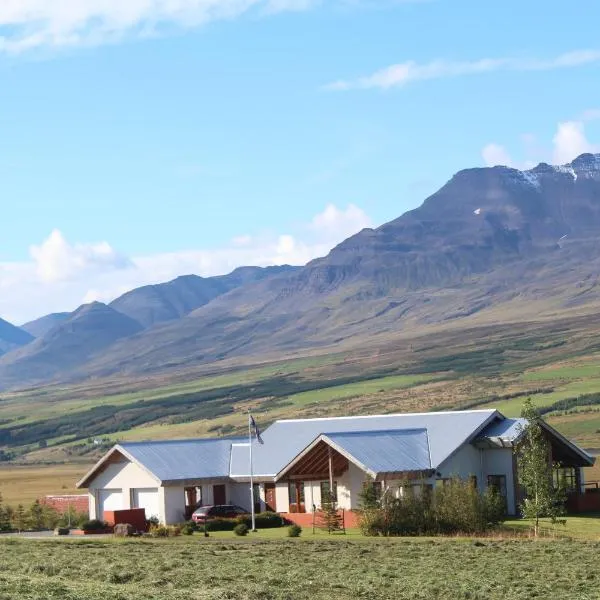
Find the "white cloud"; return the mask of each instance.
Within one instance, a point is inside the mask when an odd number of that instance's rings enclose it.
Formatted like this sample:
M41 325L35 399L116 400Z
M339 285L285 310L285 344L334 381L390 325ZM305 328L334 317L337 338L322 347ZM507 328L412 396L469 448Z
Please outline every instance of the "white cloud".
M127 268L130 264L129 260L115 251L106 241L96 244L79 244L71 245L58 230L54 230L50 235L41 245L30 247L30 254L35 262L38 275L43 282L53 282L67 280L77 276L82 272L93 272Z
M585 134L583 121L566 121L558 124L558 128L553 140L554 151L553 152L553 160L555 164L559 164L568 163L581 154L589 152L600 152L600 146L590 143L587 139Z
M301 265L325 254L342 240L371 224L369 217L358 207L351 204L343 209L331 204L310 221L292 228L290 233L240 236L221 248L206 250L201 249L136 257L127 257L113 249L108 243L90 244L70 243L58 229L39 245L31 248L31 261L16 263L0 263L0 316L16 324L48 313L75 309L79 304L95 301L109 302L125 292L138 286L163 282L185 274L208 276L223 274L243 265L265 266L283 264Z
M127 35L147 36L155 34L167 25L182 28L193 28L215 20L231 19L253 10L269 13L304 10L313 4L313 0L1 0L0 5L0 50L9 53L17 53L41 47L62 47L92 45L118 40Z
M436 79L480 74L501 71L541 71L565 68L570 68L600 62L600 50L593 50L576 51L565 53L550 59L506 58L487 58L470 61L435 60L428 63L418 63L414 61L409 61L392 65L379 70L369 75L350 80L339 80L326 85L326 89L334 91L341 91L353 89L387 89L395 87L401 87L413 82Z
M492 167L497 165L508 166L512 166L512 160L506 149L501 145L494 143L490 143L485 146L482 151L482 155L486 166Z
M592 109L583 112L577 120L571 120L558 123L556 131L552 139L552 146L539 144L537 138L531 134L523 134L520 138L522 149L521 155L525 157L521 160L514 160L506 147L496 143L488 143L481 152L484 163L488 166L505 165L523 170L530 169L540 162L547 162L558 165L569 163L578 156L584 153L595 153L600 152L600 145L589 142L585 129L587 122L600 119L600 110Z

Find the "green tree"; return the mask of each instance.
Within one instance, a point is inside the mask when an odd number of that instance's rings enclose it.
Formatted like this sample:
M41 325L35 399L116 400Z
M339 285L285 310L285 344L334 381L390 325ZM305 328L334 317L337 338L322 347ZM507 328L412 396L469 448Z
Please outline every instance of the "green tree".
M565 514L565 501L564 490L560 488L555 489L553 483L553 470L555 466L551 460L551 450L549 442L544 434L541 417L539 412L529 397L523 405L521 416L527 421L515 450L517 458L518 480L525 494L524 499L520 506L523 517L532 520L534 524L534 535L538 537L540 518L545 517L550 518L553 523L567 523L564 519L559 518Z
M29 509L29 523L32 529L37 530L43 529L45 524L44 519L44 509L37 499L32 504Z
M24 508L22 504L19 504L14 512L12 516L13 527L19 531L19 532L24 531L27 527L27 513Z
M3 505L3 498L0 492L0 531L6 531L10 529L10 516L8 508Z
M330 492L326 492L321 500L321 510L318 516L318 528L325 529L330 533L340 531L342 531L342 518L338 511L336 503Z

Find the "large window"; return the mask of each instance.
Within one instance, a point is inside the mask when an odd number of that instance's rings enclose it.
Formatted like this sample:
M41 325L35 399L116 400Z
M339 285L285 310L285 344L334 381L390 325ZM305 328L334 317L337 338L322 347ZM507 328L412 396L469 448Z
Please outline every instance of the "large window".
M572 467L565 468L558 468L553 470L553 479L554 487L558 489L559 487L567 491L577 491L577 478L576 469Z
M495 489L498 494L504 499L505 510L506 512L508 508L507 501L507 496L506 475L488 475L487 482L489 488Z
M320 483L321 499L321 504L326 500L330 493L330 481L323 481ZM335 480L333 483L333 490L331 499L334 503L338 501L338 496L337 483Z

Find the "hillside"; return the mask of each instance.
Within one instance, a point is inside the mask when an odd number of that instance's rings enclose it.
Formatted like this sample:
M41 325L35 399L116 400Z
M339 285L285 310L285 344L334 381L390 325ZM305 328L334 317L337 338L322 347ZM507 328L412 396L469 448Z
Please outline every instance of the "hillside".
M117 336L111 344L83 352L81 361L63 361L56 355L52 376L63 381L118 375L136 377L146 373L193 367L225 360L252 360L370 346L446 329L550 320L594 313L600 302L597 280L600 269L600 155L584 154L566 166L541 164L527 172L505 167L469 169L460 172L419 207L378 228L363 230L334 248L328 255L301 268L258 271L246 270L234 272L235 285L224 278L180 278L168 284L137 289L111 304L147 328L136 336ZM29 351L17 351L0 360L0 387L33 381ZM45 370L36 369L35 381Z
M161 369L167 364L182 366L228 358L329 349L372 342L380 336L424 334L433 328L522 321L595 311L600 299L597 277L600 270L600 155L583 155L569 165L554 167L544 164L525 172L503 167L464 170L460 172L420 207L374 230L364 230L341 244L326 257L313 261L301 270L233 290L192 312L189 316L115 345L109 356L95 359L80 374L138 373L143 368Z
M23 347L4 356L2 360L2 380L12 385L18 385L25 380L29 384L52 380L60 373L72 369L88 360L92 355L107 348L120 338L132 335L142 330L142 326L132 319L99 302L95 302L81 307L44 335Z
M26 331L17 327L2 319L0 319L0 356L9 351L29 343L34 338Z
M110 303L111 307L137 321L147 328L160 323L178 319L233 289L242 285L262 280L278 273L295 271L293 267L284 266L267 268L253 267L246 267L238 268L228 275L205 278L194 275L181 276L172 281L161 284L140 287L125 294Z
M62 312L60 313L55 313L49 314L24 324L20 328L26 331L35 338L38 338L43 336L56 326L68 319L71 313L67 312Z

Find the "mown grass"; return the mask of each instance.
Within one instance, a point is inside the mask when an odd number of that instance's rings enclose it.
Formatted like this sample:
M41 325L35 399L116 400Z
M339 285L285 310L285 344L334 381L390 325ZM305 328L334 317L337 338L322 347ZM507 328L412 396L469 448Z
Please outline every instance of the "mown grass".
M43 541L0 539L0 598L80 600L87 599L118 600L222 600L358 599L418 599L523 600L535 598L585 600L598 597L597 543L568 541L408 539L331 540L209 541L195 537L188 539L145 541Z

